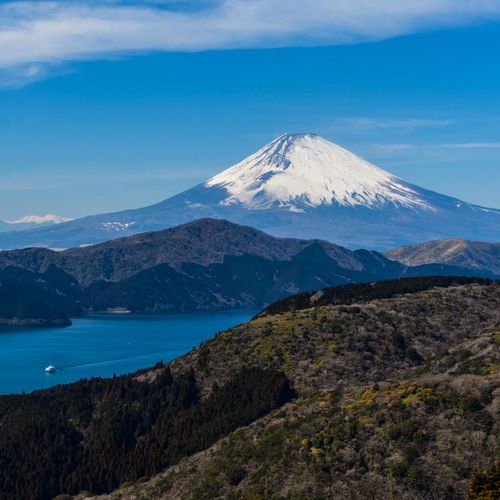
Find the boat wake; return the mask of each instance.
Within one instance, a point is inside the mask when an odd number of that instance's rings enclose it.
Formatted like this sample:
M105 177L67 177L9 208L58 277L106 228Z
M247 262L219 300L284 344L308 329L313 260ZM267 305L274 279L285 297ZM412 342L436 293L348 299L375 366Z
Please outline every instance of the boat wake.
M129 357L120 358L96 362L79 364L75 365L62 366L58 371L67 371L74 370L91 368L96 367L106 367L118 365L131 361L145 359L150 358L154 358L152 362L154 363L158 361L166 356L169 358L173 355L167 352L157 352L152 353Z

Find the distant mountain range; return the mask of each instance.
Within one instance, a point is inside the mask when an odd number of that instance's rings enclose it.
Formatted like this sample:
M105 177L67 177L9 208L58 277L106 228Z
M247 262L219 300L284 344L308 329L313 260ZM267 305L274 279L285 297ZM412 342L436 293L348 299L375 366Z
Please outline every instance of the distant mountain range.
M252 228L217 219L203 219L160 232L145 233L92 246L58 252L42 248L33 248L0 252L0 316L7 322L27 322L40 318L45 323L52 318L58 321L85 311L122 310L141 312L203 310L240 307L258 307L297 292L350 283L404 277L438 275L461 275L493 277L491 273L470 270L439 264L429 264L411 267L388 259L378 252L363 250L352 251L325 241L276 238Z
M43 226L45 227L50 225L59 224L73 220L70 218L52 214L40 215L27 215L15 220L7 220L9 221L0 220L0 232L18 231L35 228Z
M494 243L490 243L464 240L460 239L445 239L393 249L385 253L386 257L411 266L437 263L455 266L464 269L500 275L500 242Z
M384 250L403 245L444 238L462 238L486 241L500 241L500 210L481 207L415 186L373 165L352 153L313 134L286 134L279 137L246 159L203 183L157 204L143 208L87 217L49 227L0 234L0 247L5 249L38 246L53 248L66 248L96 243L141 232L160 230L203 217L221 218L258 228L276 236L327 240L352 248L369 248Z

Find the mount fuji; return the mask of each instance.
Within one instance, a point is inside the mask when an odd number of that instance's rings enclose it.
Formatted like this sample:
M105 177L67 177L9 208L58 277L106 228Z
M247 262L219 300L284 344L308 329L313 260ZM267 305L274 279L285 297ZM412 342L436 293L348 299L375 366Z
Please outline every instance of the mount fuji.
M31 246L62 248L92 244L136 233L163 229L203 217L222 218L237 223L256 227L276 236L325 239L351 248L365 247L382 250L429 240L445 238L461 238L488 241L500 241L500 210L481 207L410 184L339 146L313 134L284 134L241 162L225 170L203 183L152 206L109 214L91 216L48 227L0 234L0 248L4 249Z

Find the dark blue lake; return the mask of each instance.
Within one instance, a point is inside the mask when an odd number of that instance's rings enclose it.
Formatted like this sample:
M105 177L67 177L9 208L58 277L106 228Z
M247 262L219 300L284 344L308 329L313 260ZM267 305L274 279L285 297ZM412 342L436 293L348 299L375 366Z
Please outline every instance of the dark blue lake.
M25 392L95 376L103 377L127 373L150 366L161 360L166 362L192 349L218 332L248 320L257 311L241 310L231 310L222 312L156 315L128 315L102 314L74 320L72 326L65 328L43 329L20 329L0 330L0 394ZM47 374L43 371L50 363L58 369L54 374Z

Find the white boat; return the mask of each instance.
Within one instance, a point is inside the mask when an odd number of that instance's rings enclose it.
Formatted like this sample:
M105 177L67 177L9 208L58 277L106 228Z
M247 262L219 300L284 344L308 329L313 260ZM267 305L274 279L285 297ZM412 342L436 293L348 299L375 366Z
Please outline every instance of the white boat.
M48 373L54 373L56 370L55 366L51 365L49 365L49 366L45 368L45 372Z

